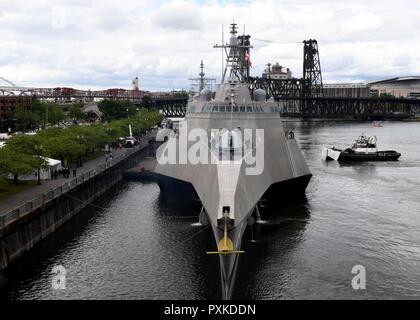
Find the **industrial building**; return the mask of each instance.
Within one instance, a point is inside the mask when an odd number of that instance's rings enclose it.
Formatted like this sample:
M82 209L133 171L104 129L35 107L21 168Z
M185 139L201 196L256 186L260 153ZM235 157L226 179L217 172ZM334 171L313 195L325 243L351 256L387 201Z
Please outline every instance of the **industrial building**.
M397 98L420 98L420 77L416 76L412 76L408 77L399 77L386 80L370 82L371 94L375 96L388 95L393 96Z
M262 78L265 79L282 80L291 79L292 77L292 73L290 69L289 68L285 68L282 66L277 62L276 64L272 65L273 64L268 64L262 75Z
M324 96L329 97L335 97L362 98L379 96L391 96L397 98L420 98L420 77L413 76L409 77L399 77L385 80L355 83L324 84Z
M358 98L362 98L369 97L371 89L370 88L370 84L366 82L361 83L352 83L330 84L324 84L323 86L324 92L324 96L329 97L338 97L342 98L345 97Z

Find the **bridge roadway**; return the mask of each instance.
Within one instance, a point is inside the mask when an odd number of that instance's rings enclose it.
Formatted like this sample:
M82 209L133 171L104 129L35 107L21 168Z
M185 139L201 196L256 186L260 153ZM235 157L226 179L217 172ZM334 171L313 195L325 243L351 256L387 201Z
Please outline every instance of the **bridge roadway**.
M303 95L302 82L295 78L289 81L267 81L263 79L253 79L250 85L253 89L262 88L271 92L281 108L283 116L311 118L321 118L342 117L360 119L394 119L409 118L420 111L420 99L370 98L324 97L308 97ZM151 97L153 105L160 110L168 117L185 117L188 96L184 93L153 93L136 90L114 89L92 91L88 90L78 90L70 88L30 88L9 86L0 88L0 97L18 95L31 97L68 100L72 98L90 100L95 98L126 99L130 100L136 105L141 105L146 94Z
M276 100L281 108L281 112L282 116L305 118L351 118L364 120L381 119L401 119L410 118L420 111L420 99L370 98L358 98L316 97L290 97L278 96ZM184 117L186 112L187 98L183 101L176 101L172 104L169 102L162 104L159 108L166 117Z
M0 86L0 97L11 97L22 96L43 99L65 100L76 99L88 101L92 101L96 98L101 99L120 99L129 100L136 104L140 104L145 96L150 96L153 102L157 105L174 104L174 103L183 102L188 100L188 96L183 92L156 93L138 90L115 89L97 90L82 90L64 87L50 88L39 88L10 86Z

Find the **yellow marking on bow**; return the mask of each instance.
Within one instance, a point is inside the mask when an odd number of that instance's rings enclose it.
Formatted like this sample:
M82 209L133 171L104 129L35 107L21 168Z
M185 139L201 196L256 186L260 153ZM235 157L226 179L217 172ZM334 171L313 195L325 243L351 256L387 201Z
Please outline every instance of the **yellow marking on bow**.
M214 252L207 252L207 254L212 255L222 255L239 254L243 254L246 252L242 251L235 251L234 245L231 239L229 238L227 230L227 219L225 219L224 232L224 237L219 241L218 246L218 251Z

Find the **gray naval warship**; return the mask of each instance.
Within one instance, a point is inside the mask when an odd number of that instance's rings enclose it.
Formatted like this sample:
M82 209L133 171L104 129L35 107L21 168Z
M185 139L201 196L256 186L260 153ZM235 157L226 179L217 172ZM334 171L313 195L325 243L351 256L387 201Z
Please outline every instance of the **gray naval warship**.
M250 53L251 47L250 36L238 35L236 24L231 24L230 41L214 48L221 48L227 57L222 82L217 88L215 95L201 85L197 95L190 97L185 118L177 131L159 138L166 141L159 147L156 155L158 162L155 171L162 194L170 195L178 199L202 202L200 221L210 222L215 238L216 250L206 253L219 255L223 295L224 299L230 299L232 292L238 258L242 254L241 247L242 237L247 226L253 223L259 214L258 206L262 201L271 206L285 201L292 196L304 196L306 188L312 176L294 136L294 132L286 132L283 127L278 105L264 90L253 88L247 81L251 67Z

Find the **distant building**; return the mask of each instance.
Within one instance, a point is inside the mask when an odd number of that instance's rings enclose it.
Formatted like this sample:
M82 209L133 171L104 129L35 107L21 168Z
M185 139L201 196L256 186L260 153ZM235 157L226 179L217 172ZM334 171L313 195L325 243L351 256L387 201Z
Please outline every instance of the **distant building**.
M361 83L350 83L328 84L323 84L324 90L324 96L329 97L341 97L362 98L369 97L371 93L369 92L371 91L370 84L366 82Z
M138 91L139 89L139 79L137 76L132 82L132 90Z
M262 78L265 79L284 80L293 78L292 77L292 73L290 69L286 67L286 69L277 62L275 65L268 64L262 75Z
M398 98L420 98L420 77L411 76L413 77L399 77L386 80L355 83L324 84L324 95L327 97L348 97L359 98L389 95Z
M391 95L397 98L420 98L420 77L416 76L412 76L410 77L399 77L386 80L370 82L371 90L371 94L376 96L387 95Z
M101 122L102 117L102 113L99 108L97 103L96 102L92 102L88 104L83 108L83 109L86 119L87 122L92 123L97 123Z
M32 99L31 97L9 96L0 96L0 120L5 119L8 112L13 110L17 108L19 106L23 106L29 110L33 109L32 108Z

